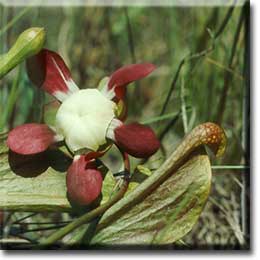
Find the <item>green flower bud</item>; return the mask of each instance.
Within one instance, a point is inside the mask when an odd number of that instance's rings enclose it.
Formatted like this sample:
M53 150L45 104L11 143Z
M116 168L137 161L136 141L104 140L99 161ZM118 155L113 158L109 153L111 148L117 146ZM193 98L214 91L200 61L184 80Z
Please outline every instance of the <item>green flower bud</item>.
M5 54L0 56L0 79L5 75L17 65L27 58L37 53L42 49L45 39L45 33L44 28L33 27L26 30L22 33L20 35L10 50Z

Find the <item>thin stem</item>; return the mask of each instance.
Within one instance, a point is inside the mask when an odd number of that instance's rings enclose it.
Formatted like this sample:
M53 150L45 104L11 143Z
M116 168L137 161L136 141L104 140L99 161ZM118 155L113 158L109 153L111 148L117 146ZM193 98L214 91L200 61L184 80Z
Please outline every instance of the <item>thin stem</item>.
M184 75L182 75L181 86L181 91L180 89L181 95L180 93L181 99L181 104L182 118L184 131L185 135L188 131L188 123L186 107L185 96L185 92L184 79Z
M170 89L168 92L165 102L164 101L163 107L161 111L160 116L163 115L166 110L168 104L171 97L173 91L174 91L176 84L177 81L181 70L183 65L184 65L185 61L185 58L183 58L180 63L178 67L175 75L171 84Z
M39 213L33 213L28 215L27 215L19 219L14 222L13 223L13 224L17 224L22 221L33 216L37 215Z
M166 110L168 104L170 100L172 94L174 90L179 77L179 75L185 62L202 57L213 51L214 47L214 42L221 34L224 30L229 21L233 11L234 7L233 5L232 5L227 12L227 13L217 32L212 40L214 40L213 41L212 45L208 48L200 52L194 54L190 54L185 57L181 60L174 77L169 90L165 101L162 108L160 115L163 115Z
M19 81L21 76L21 67L18 67L18 69L16 77L12 84L11 90L7 102L6 108L3 112L3 114L0 121L0 130L2 130L7 124L8 119L10 116L12 112L19 93L18 89L19 85Z
M211 15L205 24L204 28L216 28L218 23L219 18L220 8L216 7L214 7L213 6ZM208 39L208 31L204 29L201 34L198 38L198 40L196 44L195 50L205 49L207 45Z
M23 224L30 225L50 225L67 224L72 222L70 221L61 221L57 222L30 222L16 223L16 222L12 224L15 225L25 225Z
M230 84L233 74L231 74L228 72L225 73L224 82L224 87L219 100L218 104L217 115L217 120L216 120L220 125L222 122L224 113L226 105L227 96L229 88L230 88ZM242 8L238 23L236 30L235 35L233 42L229 59L228 67L231 68L233 67L233 62L237 46L238 41L243 24L244 16L244 12L245 12L244 8Z
M211 168L215 170L221 169L222 170L243 170L251 168L249 167L251 166L241 165L212 165Z
M244 80L244 77L238 72L237 72L230 68L223 65L219 62L211 58L208 57L204 60L207 60L205 61L216 66L234 75L234 77L235 77L241 80Z
M126 19L127 26L128 38L129 48L130 50L133 63L136 63L136 59L135 48L134 44L132 28L129 17L127 7L125 7L124 10L125 15Z
M140 122L143 124L150 124L166 120L174 118L180 114L180 112L171 112L173 113L169 113L161 116L153 117L153 118L142 121ZM186 106L188 107L184 108L186 109L186 112L190 112L191 111L191 107Z
M173 126L177 121L178 120L181 113L179 112L166 126L158 135L160 141L162 141L165 136L167 133Z
M160 115L163 115L166 110L167 106L169 102L174 89L175 89L176 84L180 73L185 63L191 61L195 59L201 58L212 52L214 49L215 48L214 41L213 41L212 45L208 48L202 51L196 53L190 54L189 54L185 57L184 57L180 63L176 73L173 81L172 82L171 86L166 99L165 101L161 112Z
M235 177L237 176L231 175L231 177L234 181L241 189L242 191L243 188L243 184ZM243 229L242 230L243 232Z
M124 7L124 12L126 20L127 28L128 44L131 55L132 63L136 63L137 59L136 58L135 46L134 41L133 31L129 16L127 7ZM140 85L138 81L134 83L135 85L134 91L132 97L134 99L133 102L135 103L135 107L134 105L133 108L135 111L135 112L139 112L140 110L140 105L138 104L142 104L142 100L138 100L140 101L136 103L135 101L136 97L142 98L142 95L140 95Z
M120 55L117 55L119 49L118 46L118 41L114 34L112 29L110 17L111 13L111 7L107 7L104 11L104 25L106 29L108 37L109 46L111 50L108 54L110 58L110 61L108 65L111 71L115 70L116 67L120 65L119 56Z
M33 7L29 6L24 8L20 11L22 12L17 13L19 14L15 16L11 21L6 24L6 26L1 29L0 33L0 37L3 37L1 36L5 33L17 22Z
M231 17L235 6L236 0L234 0L233 5L231 5L227 12L227 13L224 19L219 27L219 28L215 34L215 38L218 38L219 36L224 30L225 29L228 22L230 18Z
M177 121L178 120L181 113L182 112L177 112L179 113L175 115L170 122L166 125L164 129L159 132L158 137L161 143L160 150L161 148L161 150L164 157L166 155L166 151L164 146L162 142L162 141L168 132L169 131L170 131ZM142 160L142 164L144 164L148 159L148 158Z
M46 227L32 229L22 230L16 234L22 234L32 232L44 231L49 230L56 229L64 227L64 224L60 224L62 225L57 225Z

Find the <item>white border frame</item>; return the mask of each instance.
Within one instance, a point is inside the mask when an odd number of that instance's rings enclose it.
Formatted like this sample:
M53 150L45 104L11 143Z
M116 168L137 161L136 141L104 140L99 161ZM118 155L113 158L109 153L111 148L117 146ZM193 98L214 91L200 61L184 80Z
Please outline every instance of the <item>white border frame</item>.
M251 251L247 252L239 251L187 251L183 252L179 251L148 251L144 252L138 251L134 252L124 251L77 251L37 251L24 252L20 251L14 251L10 252L0 251L0 259L14 259L25 260L38 258L52 260L77 258L92 259L105 259L109 258L116 259L140 259L144 260L154 258L152 259L170 258L175 260L180 259L189 259L190 257L200 259L221 258L221 260L243 258L260 259L260 200L260 164L256 156L260 154L260 123L258 113L260 110L260 23L260 0L251 0L251 78L251 133L251 214ZM57 6L62 4L66 5L113 6L119 6L124 5L131 6L135 5L138 6L162 6L181 5L190 6L211 5L222 5L221 3L225 2L224 5L230 5L230 1L226 0L163 0L149 0L145 1L141 0L125 1L110 1L101 0L97 1L71 0L44 0L41 2L37 0L28 1L24 0L0 0L0 4L7 6L44 5ZM238 0L237 4L242 4L246 0Z

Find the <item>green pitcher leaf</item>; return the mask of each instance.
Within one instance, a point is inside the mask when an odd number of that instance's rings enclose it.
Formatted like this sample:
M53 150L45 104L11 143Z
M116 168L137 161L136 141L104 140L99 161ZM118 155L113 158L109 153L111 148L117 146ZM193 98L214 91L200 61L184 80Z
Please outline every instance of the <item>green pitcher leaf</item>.
M102 219L98 228L99 230L91 241L91 244L106 245L156 245L173 243L181 238L190 231L201 213L209 194L211 179L211 169L208 156L203 153L198 153L194 155L165 181L149 195L143 200L129 209L118 215L114 221L102 228L102 223L106 223L106 213ZM128 196L131 202L131 192Z

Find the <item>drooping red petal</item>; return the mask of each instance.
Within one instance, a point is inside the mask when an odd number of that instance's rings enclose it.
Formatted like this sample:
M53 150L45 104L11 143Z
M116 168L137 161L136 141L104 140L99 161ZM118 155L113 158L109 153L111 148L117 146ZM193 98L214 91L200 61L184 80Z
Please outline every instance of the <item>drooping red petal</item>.
M114 131L115 140L118 146L131 155L138 158L146 158L154 154L160 147L160 143L152 129L150 127L142 125L138 123L133 123L126 125L122 125L116 128Z
M130 83L137 80L145 77L151 73L156 67L153 64L149 63L142 63L138 64L133 64L125 66L119 69L112 74L109 80L108 85L108 89L114 89L116 97L121 100L125 95L126 90L125 86Z
M84 156L80 156L79 158L75 159L71 165L68 170L66 179L68 195L71 200L76 203L80 205L87 205L93 202L98 197L101 192L103 179L101 173L96 168L94 164L86 161Z
M55 142L55 134L47 125L43 124L29 123L31 124L26 124L19 126L15 128L8 134L7 143L8 147L14 152L19 154L28 155L36 154L45 151L51 144Z
M40 87L51 95L55 96L58 100L62 101L72 93L79 90L78 88L72 79L70 72L68 68L63 60L60 55L52 51L46 49L42 49L37 55L33 56L27 60L26 65L27 63L27 72L30 79L36 86Z

